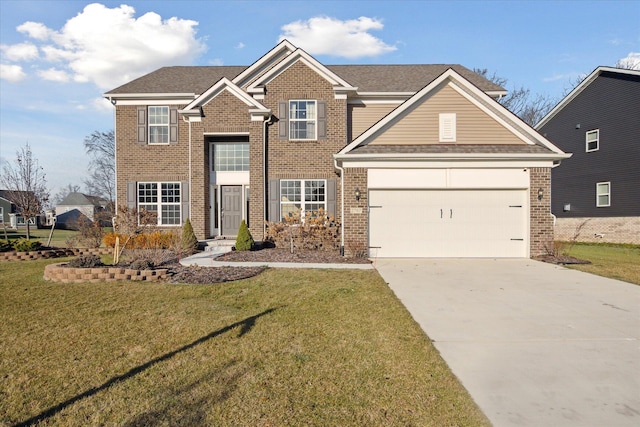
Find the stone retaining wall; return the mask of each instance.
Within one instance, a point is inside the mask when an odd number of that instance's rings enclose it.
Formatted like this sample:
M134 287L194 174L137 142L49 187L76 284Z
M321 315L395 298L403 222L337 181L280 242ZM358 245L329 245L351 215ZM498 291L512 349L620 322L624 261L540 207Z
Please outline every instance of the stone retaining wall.
M66 267L66 263L49 264L45 268L44 275L44 279L56 282L68 283L95 282L123 280L142 281L157 281L166 278L168 269L144 270L139 270L117 267L72 268Z
M99 255L110 254L113 249L109 248L66 248L64 249L45 249L36 251L22 252L10 251L12 252L4 252L0 253L0 261L18 261L56 258L63 257L85 255L91 254L94 255Z

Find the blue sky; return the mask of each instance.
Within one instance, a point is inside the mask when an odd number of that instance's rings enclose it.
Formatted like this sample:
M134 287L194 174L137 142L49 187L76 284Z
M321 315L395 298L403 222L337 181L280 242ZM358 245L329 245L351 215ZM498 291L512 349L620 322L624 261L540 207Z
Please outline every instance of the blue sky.
M621 59L640 65L640 1L312 1L104 1L100 2L0 0L0 161L14 161L16 150L28 142L40 164L44 167L52 195L69 183L81 185L88 161L81 142L95 130L106 131L113 128L113 110L101 94L132 79L166 65L250 65L285 37L326 64L455 63L471 68L486 68L509 80L506 89L524 86L534 92L557 98L578 78L600 65L614 66Z

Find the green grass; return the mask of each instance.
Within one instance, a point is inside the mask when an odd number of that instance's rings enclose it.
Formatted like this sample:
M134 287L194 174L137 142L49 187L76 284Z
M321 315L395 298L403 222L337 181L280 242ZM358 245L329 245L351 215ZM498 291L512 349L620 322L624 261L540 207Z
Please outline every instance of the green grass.
M602 276L620 280L640 285L640 246L636 245L587 244L585 243L578 243L570 250L569 255L581 259L590 261L592 264L580 265L569 265L568 267Z
M0 425L11 425L30 420L43 425L217 425L280 426L284 425L351 426L371 425L470 426L489 424L415 322L375 271L270 269L253 279L215 285L178 285L126 282L87 284L62 284L45 282L41 277L47 261L27 262L0 263Z
M76 236L79 232L71 230L67 230L55 229L52 238L50 246L59 247L66 247L66 243L67 239ZM46 245L50 234L50 228L42 229L38 229L33 226L30 230L30 234L31 240L39 240L44 245ZM17 230L11 230L7 229L7 235L10 241L16 240L20 238L26 238L26 229L21 228ZM0 239L5 239L4 232L0 227Z

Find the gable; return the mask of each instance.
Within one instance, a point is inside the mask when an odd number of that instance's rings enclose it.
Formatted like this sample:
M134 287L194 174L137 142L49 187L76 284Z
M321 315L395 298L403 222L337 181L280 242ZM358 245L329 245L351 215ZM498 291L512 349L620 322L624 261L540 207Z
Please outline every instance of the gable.
M476 105L462 95L451 86L451 82L448 82L436 90L432 94L416 104L389 127L371 140L368 144L375 145L389 145L442 144L439 140L439 114L444 113L456 113L456 144L525 144L525 142Z
M249 110L246 104L229 91L223 90L207 102L203 107L203 116L201 119L204 133L220 133L239 132L248 133L251 120Z

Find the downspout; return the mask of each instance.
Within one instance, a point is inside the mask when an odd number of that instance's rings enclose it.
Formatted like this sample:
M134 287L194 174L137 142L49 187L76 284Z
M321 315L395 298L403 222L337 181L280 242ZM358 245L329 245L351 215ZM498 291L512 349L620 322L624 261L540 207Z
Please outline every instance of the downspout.
M263 133L262 150L263 158L262 156L263 188L263 196L262 200L263 206L263 234L262 241L264 242L266 235L267 211L267 207L268 203L267 198L267 184L268 186L267 169L266 161L267 155L267 138L268 126L274 123L274 117L271 113L271 115L263 121Z
M115 232L116 228L116 215L118 211L118 204L117 206L118 199L117 195L118 183L118 175L117 152L117 109L116 105L117 101L111 97L108 97L109 100L115 108L114 109L114 116L113 114L114 122L114 167L115 177L114 176L115 183L115 202L113 208L114 208L112 220L112 225Z
M334 167L340 171L341 181L341 222L342 220L341 229L340 255L344 257L344 231L345 227L344 206L344 192L345 194L344 185L344 168L338 165L338 161L334 157Z
M189 197L189 220L192 212L192 123L183 116L182 118L184 122L189 124L189 137L188 160L189 164L188 167Z

